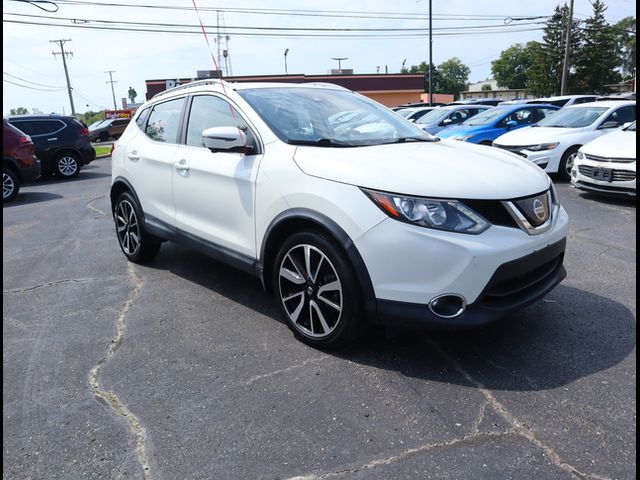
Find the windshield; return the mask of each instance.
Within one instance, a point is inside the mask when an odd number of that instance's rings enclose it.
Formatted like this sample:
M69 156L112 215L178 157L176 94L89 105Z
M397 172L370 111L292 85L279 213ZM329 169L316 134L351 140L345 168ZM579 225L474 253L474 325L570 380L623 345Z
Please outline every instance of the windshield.
M88 128L90 130L96 129L98 126L107 121L103 119L92 123Z
M397 110L396 113L400 115L405 118L406 118L416 111L416 109L411 109L405 109Z
M400 142L409 140L422 141L436 141L435 138L401 118L394 112L388 110L381 105L361 95L349 91L324 88L294 87L276 87L239 90L238 92L261 117L278 137L286 143L321 146L325 147L336 146L350 147Z
M635 132L636 130L636 123L634 120L634 122L629 125L629 126L624 129L626 131L631 131Z
M449 113L451 112L451 109L439 108L435 108L426 114L419 118L416 122L418 124L429 124L439 122L443 118Z
M512 108L506 107L496 107L487 110L469 119L462 123L462 125L472 126L476 126L485 125L491 124L512 111Z
M538 127L579 128L588 126L594 123L602 114L609 109L606 107L577 107L573 108L569 107L565 109L560 110L537 123Z

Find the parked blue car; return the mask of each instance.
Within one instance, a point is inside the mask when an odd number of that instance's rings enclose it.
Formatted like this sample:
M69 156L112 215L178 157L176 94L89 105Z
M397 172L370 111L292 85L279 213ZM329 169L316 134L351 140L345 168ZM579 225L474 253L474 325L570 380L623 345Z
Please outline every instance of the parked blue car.
M509 131L530 126L559 110L557 106L546 104L519 104L521 105L498 106L482 112L459 125L448 128L438 133L439 137L486 145L491 145L494 139Z

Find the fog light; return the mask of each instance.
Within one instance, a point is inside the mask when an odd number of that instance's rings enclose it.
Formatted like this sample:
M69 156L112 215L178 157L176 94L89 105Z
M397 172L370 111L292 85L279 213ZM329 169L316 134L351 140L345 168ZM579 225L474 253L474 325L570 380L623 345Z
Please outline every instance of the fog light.
M574 168L572 168L571 172L571 176L575 178L577 177L577 170L574 166Z
M432 299L429 303L429 310L437 316L443 318L454 318L462 314L466 307L466 301L462 296L454 294L445 294Z

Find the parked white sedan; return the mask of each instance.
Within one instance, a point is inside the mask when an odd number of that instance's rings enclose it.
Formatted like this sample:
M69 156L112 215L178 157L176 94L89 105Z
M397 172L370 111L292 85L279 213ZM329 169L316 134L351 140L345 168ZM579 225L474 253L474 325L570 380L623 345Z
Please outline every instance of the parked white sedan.
M564 179L569 180L577 152L581 146L605 134L610 133L624 124L635 121L636 117L636 101L603 101L569 106L545 118L533 126L506 133L495 140L493 146L511 151L530 160L549 173L559 173Z
M571 174L571 183L577 188L588 191L636 197L636 121L632 124L608 135L599 138L581 147L577 155Z

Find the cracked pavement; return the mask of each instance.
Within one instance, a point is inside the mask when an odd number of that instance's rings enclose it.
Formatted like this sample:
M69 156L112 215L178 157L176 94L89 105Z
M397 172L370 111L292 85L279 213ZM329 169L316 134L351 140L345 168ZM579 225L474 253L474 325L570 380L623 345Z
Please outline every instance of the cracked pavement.
M3 207L3 478L200 479L359 479L562 478L625 479L636 478L635 318L636 314L636 204L586 195L560 182L556 187L572 222L566 258L568 278L545 299L505 321L474 332L439 333L376 329L350 350L326 354L296 342L257 280L177 245L164 244L158 257L148 266L128 265L117 245L108 207L109 159L99 159L72 181L45 180L23 188L17 202Z

